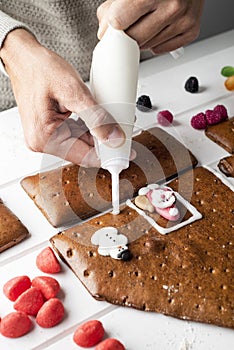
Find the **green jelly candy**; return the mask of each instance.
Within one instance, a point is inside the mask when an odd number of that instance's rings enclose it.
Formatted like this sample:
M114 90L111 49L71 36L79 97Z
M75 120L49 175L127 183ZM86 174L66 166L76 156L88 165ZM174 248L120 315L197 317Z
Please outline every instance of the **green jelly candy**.
M233 76L234 74L234 67L230 66L226 66L222 68L221 73L223 76L228 77Z

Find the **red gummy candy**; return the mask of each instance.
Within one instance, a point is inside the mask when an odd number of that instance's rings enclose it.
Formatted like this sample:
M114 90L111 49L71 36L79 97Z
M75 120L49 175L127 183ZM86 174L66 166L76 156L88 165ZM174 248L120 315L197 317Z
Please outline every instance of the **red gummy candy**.
M220 123L222 119L220 114L215 112L214 110L206 110L205 114L208 126L209 125L214 125Z
M22 276L18 276L11 279L7 282L5 283L3 287L3 291L5 295L9 300L14 301L25 291L31 287L31 281L29 277L24 275Z
M220 115L220 117L222 121L227 119L228 117L228 115L226 107L223 105L217 105L213 110L216 114Z
M12 338L16 338L24 335L29 332L32 326L32 323L30 319L25 313L19 312L12 312L1 319L1 334L6 337Z
M205 129L207 126L207 122L205 114L201 112L202 113L199 113L191 118L191 122L190 122L192 127L195 129Z
M61 268L58 260L53 251L50 247L46 247L39 253L36 259L36 264L37 266L42 272L47 273L52 273L50 274L56 273L61 271Z
M60 286L57 280L51 277L47 276L36 276L32 281L32 286L38 288L42 293L45 299L47 299L54 298L58 293L60 289Z
M37 313L44 303L44 299L42 294L40 290L34 287L28 289L20 295L17 299L14 304L14 308L15 310L23 312L29 315L36 315Z
M163 111L158 112L157 117L158 123L163 126L167 126L172 123L173 119L173 116L171 112L167 110L163 110Z
M76 344L82 347L91 347L95 345L99 342L100 342L103 337L105 332L103 326L101 322L97 320L90 320L80 325L76 330L73 336L73 339Z
M123 344L117 340L113 338L110 338L106 339L100 343L95 347L95 350L125 350L125 348Z
M51 298L45 302L39 311L36 317L36 321L38 325L44 328L49 328L53 327L59 323L62 319L64 315L64 307L62 303L59 299L55 298Z

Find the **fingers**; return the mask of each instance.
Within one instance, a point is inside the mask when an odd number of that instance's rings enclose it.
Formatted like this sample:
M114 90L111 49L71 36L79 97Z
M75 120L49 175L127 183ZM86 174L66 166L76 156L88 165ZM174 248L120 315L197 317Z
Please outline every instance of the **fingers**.
M80 120L76 121L72 119L68 119L63 122L61 126L56 129L51 136L43 149L43 152L54 155L71 162L80 165L84 167L100 167L100 161L98 157L95 149L92 144L94 144L93 139L84 123ZM133 160L136 156L136 152L132 149L130 157L130 160Z
M99 22L99 39L104 34L108 22L117 29L125 30L128 35L138 42L140 48L145 50L149 49L156 53L159 53L171 51L192 41L199 35L200 22L204 0L193 0L189 1L185 0L132 0L131 2L127 0L115 0L114 2L109 0L102 5L98 14Z
M105 109L98 105L96 105L79 113L78 116L84 120L90 131L91 135L95 136L98 139L111 147L117 147L121 146L124 142L126 137L124 132L119 125L115 120Z
M173 0L167 1L163 0L135 0L131 1L125 0L117 0L111 3L106 1L102 6L98 14L99 24L99 39L103 35L108 23L117 29L126 30L129 35L141 45L152 38L158 33L180 16L180 14L184 12L186 8L186 2L183 0Z
M159 40L163 36L167 38L168 32L171 31L167 29L173 24L174 30L173 35L174 37L177 32L183 29L175 25L178 21L178 20L183 14L185 9L182 7L173 12L168 7L164 8L163 5L161 8L152 12L141 18L138 22L133 25L127 30L127 34L135 39L138 43L141 49L150 48L152 47L149 44L153 38L154 41Z
M98 8L97 15L99 22L99 27L97 35L100 40L104 34L109 23L112 26L116 29L125 30L130 27L134 23L135 23L143 16L149 12L153 11L155 9L157 1L153 0L140 1L138 0L129 1L127 0L119 0L117 1L111 0L106 1ZM132 37L136 40L134 36Z
M198 34L196 36L194 30L193 32L186 32L182 34L180 34L160 44L152 45L151 50L154 54L162 54L171 51L173 51L189 43L196 38Z
M177 22L165 28L158 34L146 42L142 46L141 44L141 49L145 50L149 49L153 52L158 54L161 53L172 51L178 48L187 44L193 40L195 40L199 33L200 27L199 29L199 24L193 22L192 20L188 21L183 18ZM180 28L179 32L177 28Z
M99 23L99 27L97 35L98 39L100 40L104 34L108 26L108 11L110 7L114 0L107 0L100 5L97 10L97 16Z
M74 112L83 120L90 131L91 134L101 141L107 143L111 147L118 147L124 143L125 139L125 135L122 129L111 114L106 111L103 107L97 104L86 85L80 80L78 85L74 86L72 90L77 92L68 98L66 95L66 100L60 102L63 107L61 107L73 112Z
M54 155L71 162L75 164L81 165L85 167L100 167L100 162L96 153L95 149L90 141L90 136L85 132L81 129L79 127L74 120L68 119L59 127L54 131L44 147L42 152Z

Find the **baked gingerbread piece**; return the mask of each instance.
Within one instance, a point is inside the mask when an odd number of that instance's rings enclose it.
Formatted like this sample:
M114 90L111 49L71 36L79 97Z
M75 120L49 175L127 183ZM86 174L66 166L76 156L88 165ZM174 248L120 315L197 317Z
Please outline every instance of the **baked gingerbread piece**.
M103 169L91 168L85 168L74 165L70 165L51 171L45 172L24 178L20 183L26 192L32 199L48 220L53 226L58 227L85 219L111 208L111 178L109 172ZM130 164L129 168L121 172L120 179L120 198L122 201L128 198L131 198L137 193L138 189L148 183L168 180L173 177L189 168L194 167L197 163L195 157L178 141L160 128L153 128L133 138L133 147L137 152L137 158Z
M156 312L182 319L196 321L226 327L234 328L234 251L233 247L234 229L234 198L233 191L211 172L204 168L199 167L183 174L168 184L172 189L178 192L195 207L202 214L202 218L167 235L161 235L140 215L134 210L127 206L123 207L119 216L108 213L59 233L50 239L53 247L81 281L94 298L119 305L132 307L142 310ZM119 233L128 237L128 248L132 257L125 260L118 260L111 257L100 255L98 247L90 242L99 229L111 226L117 228Z
M232 117L221 123L214 125L208 126L206 130L205 131L206 136L223 148L232 155L234 152L234 117Z
M223 158L224 159L219 160L218 167L223 174L228 177L234 177L234 155Z
M5 206L5 205L0 198L0 253L9 248L15 245L27 237L29 233L27 229L26 228L17 217L13 214L9 208Z

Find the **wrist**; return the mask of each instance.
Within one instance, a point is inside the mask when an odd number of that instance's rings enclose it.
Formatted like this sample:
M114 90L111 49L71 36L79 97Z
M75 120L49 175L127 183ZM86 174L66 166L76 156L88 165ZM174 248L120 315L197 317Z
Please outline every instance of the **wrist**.
M21 62L25 65L26 61L25 59L28 53L36 48L40 46L40 44L37 40L34 35L25 29L21 28L17 28L8 33L1 48L0 53L0 57L6 71L10 76L10 73L14 71L14 68L20 66Z

